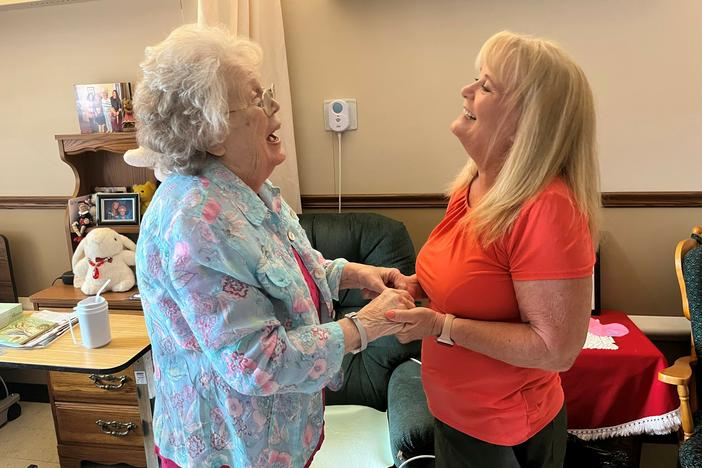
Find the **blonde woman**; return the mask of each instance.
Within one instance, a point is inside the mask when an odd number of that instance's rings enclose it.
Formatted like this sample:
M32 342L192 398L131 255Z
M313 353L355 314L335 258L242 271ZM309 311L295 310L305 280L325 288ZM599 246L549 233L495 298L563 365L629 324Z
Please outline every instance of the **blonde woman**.
M502 31L489 39L482 47L475 64L480 76L461 90L463 110L450 127L469 155L469 162L452 185L447 213L419 253L410 293L428 297L430 306L386 313L388 319L405 324L398 336L402 342L423 338L422 376L430 410L435 417L436 467L562 467L566 443L566 415L559 373L571 367L585 339L591 307L591 281L599 216L598 166L595 148L595 116L592 94L583 71L555 43Z

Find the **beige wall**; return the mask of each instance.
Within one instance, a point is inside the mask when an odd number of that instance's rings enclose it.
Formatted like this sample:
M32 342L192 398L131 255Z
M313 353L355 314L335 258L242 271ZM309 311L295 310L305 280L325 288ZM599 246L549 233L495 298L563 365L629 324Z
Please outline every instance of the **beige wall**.
M28 296L37 291L49 286L53 280L71 268L64 228L64 212L60 210L0 210L0 233L8 237L18 296Z
M659 208L646 209L642 208L613 208L604 210L604 231L601 245L602 281L602 303L604 307L621 310L634 315L681 315L681 301L674 270L673 252L678 241L689 236L693 225L702 225L702 208L677 208L673 209Z
M697 166L702 143L702 62L698 57L702 46L702 3L698 0L531 0L480 1L470 0L283 0L287 48L292 84L296 137L303 194L333 192L332 137L323 130L322 102L324 98L355 97L358 101L358 130L343 136L343 191L349 193L438 192L466 158L447 126L461 111L460 87L476 77L473 61L483 41L502 28L549 37L561 43L582 66L590 79L598 107L603 191L702 190L702 180L695 171L670 171L671 164Z
M344 171L342 185L346 193L412 193L439 192L466 157L447 127L460 111L459 88L474 78L473 60L482 42L491 34L503 28L550 37L562 43L583 66L591 80L599 111L603 191L654 190L702 190L695 171L674 174L667 169L670 162L695 165L702 145L702 61L692 59L689 51L702 50L702 2L695 0L616 0L583 2L557 0L480 2L472 0L282 0L291 82L302 194L335 192L331 134L323 131L322 104L323 98L357 97L359 129L343 137ZM54 134L78 131L72 84L136 80L144 46L155 43L181 22L180 0L97 0L89 2L28 9L0 10L0 55L4 67L0 80L0 101L8 111L0 113L0 158L14 162L0 173L0 195L66 195L72 191L72 174L58 159ZM183 19L195 20L195 0L184 0Z
M676 0L674 9L667 0L619 0L584 2L558 0L481 2L465 0L283 0L302 194L334 193L333 138L322 129L322 99L336 97L358 98L359 130L344 136L344 193L437 193L466 159L447 127L460 110L459 87L474 77L472 61L483 39L502 28L552 37L565 45L588 72L598 102L604 190L701 190L697 170L671 172L669 166L695 168L701 145L702 62L691 59L687 51L701 49L702 30L696 23L702 15L702 1ZM77 132L72 84L121 80L136 82L144 45L155 43L182 20L179 0L98 0L73 5L0 11L0 55L5 65L0 80L0 101L8 112L0 113L0 195L69 195L74 184L71 172L59 159L53 134ZM602 250L603 305L635 314L678 314L679 307L671 259L675 242L702 220L699 209L607 209L605 213L606 238ZM9 236L21 295L27 295L44 287L69 266L61 210L0 210L0 231ZM441 210L380 210L407 223L417 248L441 216ZM195 20L195 0L183 1L185 21Z
M142 58L144 47L160 40L173 28L181 23L180 0L98 0L89 2L46 7L0 10L0 55L3 71L0 77L0 101L5 112L0 113L0 161L4 162L0 175L0 195L70 195L73 190L73 175L69 167L60 161L54 134L79 133L73 84L125 81L137 82L138 64ZM195 20L194 0L184 0L185 16Z

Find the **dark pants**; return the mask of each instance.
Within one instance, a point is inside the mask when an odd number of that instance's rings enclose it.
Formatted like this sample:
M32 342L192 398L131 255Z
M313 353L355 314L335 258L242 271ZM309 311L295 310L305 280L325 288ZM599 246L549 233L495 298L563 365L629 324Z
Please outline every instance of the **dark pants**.
M523 443L515 446L503 446L491 444L472 437L457 430L435 419L434 439L436 459L435 468L562 468L564 463L567 438L566 410L564 406L554 419L539 432Z

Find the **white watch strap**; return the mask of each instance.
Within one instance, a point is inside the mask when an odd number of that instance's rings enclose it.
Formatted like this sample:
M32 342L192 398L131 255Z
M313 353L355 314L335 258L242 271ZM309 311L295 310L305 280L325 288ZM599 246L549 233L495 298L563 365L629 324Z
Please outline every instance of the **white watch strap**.
M451 331L452 323L455 317L454 315L450 314L445 314L445 317L442 329L441 335L437 338L437 342L447 345L453 346L454 342L451 338Z
M359 314L356 312L351 312L353 313L346 314L345 317L351 320L354 324L358 330L360 337L361 343L360 348L352 351L353 354L356 354L366 349L368 344L367 335L365 329L357 316Z

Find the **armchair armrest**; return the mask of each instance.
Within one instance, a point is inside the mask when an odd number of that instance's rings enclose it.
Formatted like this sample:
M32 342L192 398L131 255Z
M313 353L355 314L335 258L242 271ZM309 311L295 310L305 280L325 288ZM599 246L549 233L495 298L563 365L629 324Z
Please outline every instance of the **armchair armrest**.
M692 376L692 370L691 365L696 362L696 358L692 356L683 356L685 357L678 358L673 365L661 370L658 375L659 381L673 385L688 385Z
M390 444L395 466L399 467L408 460L420 455L434 455L434 418L429 411L421 380L421 365L411 360L407 360L394 369L388 385L388 405L387 412ZM435 466L433 463L426 465L419 461L408 463L408 468L415 467Z
M697 360L695 356L685 356L676 360L673 365L660 371L658 375L659 381L669 384L676 385L680 402L680 411L684 440L688 440L692 435L694 428L693 414L694 394L692 395L693 403L691 406L690 397L691 397L690 386L694 387L693 372L692 365L696 364Z

